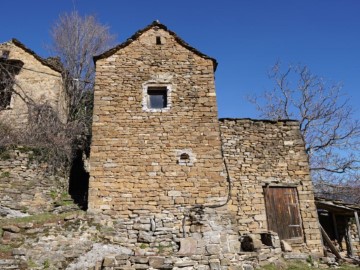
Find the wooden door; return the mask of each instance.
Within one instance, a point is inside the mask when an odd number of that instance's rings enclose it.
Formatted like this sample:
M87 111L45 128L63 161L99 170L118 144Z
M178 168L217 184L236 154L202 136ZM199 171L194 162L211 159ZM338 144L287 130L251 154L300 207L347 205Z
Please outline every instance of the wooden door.
M265 187L264 189L266 210L267 216L268 225L268 229L274 231L278 233L280 239L286 239L297 238L302 237L302 230L298 199L296 188L288 187Z

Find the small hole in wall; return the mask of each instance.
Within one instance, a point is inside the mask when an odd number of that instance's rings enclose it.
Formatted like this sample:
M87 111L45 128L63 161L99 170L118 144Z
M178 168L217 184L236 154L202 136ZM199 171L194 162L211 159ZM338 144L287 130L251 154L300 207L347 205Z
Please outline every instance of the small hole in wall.
M162 44L161 41L161 37L160 36L156 36L156 45L161 45Z
M189 154L185 153L182 153L180 156L180 160L183 161L188 161L190 158Z
M195 156L190 149L183 149L181 150L177 150L176 157L177 155L177 162L179 165L188 166L193 166L195 161Z
M254 242L252 237L250 236L243 236L241 240L241 251L245 251L250 252L255 251Z
M264 245L273 247L274 246L273 242L273 238L271 234L267 233L261 233L261 241L263 245L264 243Z

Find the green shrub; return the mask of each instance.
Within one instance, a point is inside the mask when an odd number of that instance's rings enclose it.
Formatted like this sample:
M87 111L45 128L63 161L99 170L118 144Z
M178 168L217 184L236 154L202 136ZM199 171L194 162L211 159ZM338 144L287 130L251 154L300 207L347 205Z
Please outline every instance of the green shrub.
M10 172L2 172L0 175L0 180L2 178L6 178L10 177Z
M50 263L49 260L45 260L43 264L44 269L48 269L50 267Z
M0 147L0 159L3 160L7 160L11 159L10 153L9 153L8 149L4 147Z

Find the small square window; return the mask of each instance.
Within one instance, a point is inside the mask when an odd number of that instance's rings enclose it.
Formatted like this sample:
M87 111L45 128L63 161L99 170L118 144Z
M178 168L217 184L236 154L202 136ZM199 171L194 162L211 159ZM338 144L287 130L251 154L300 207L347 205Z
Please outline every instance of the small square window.
M8 50L2 50L1 58L6 59L10 58L9 57L10 51Z
M142 110L149 112L165 112L169 111L172 106L172 101L171 97L172 89L172 84L166 84L163 82L157 82L151 81L151 85L149 82L143 84L142 93Z
M167 106L167 88L165 87L149 87L147 91L148 97L148 108L153 109L159 109L166 108Z

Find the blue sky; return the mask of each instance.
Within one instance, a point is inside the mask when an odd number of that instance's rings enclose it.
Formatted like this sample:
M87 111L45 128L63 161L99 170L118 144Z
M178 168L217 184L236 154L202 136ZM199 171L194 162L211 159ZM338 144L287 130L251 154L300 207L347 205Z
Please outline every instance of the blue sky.
M219 117L258 117L257 112L246 100L247 95L260 92L272 88L273 82L267 78L268 71L275 62L279 60L286 65L299 63L308 65L312 72L334 82L342 82L343 90L349 94L351 105L357 109L360 99L360 0L301 0L296 1L284 0L180 0L176 1L164 0L151 1L147 0L32 0L3 0L2 5L0 43L15 37L42 56L49 56L44 45L50 42L49 29L61 13L70 11L76 8L80 14L96 14L100 22L109 25L112 33L117 34L117 41L121 43L135 32L157 19L191 45L206 54L217 59L219 64L216 74L216 85L219 109ZM358 109L356 118L360 118L360 113Z

